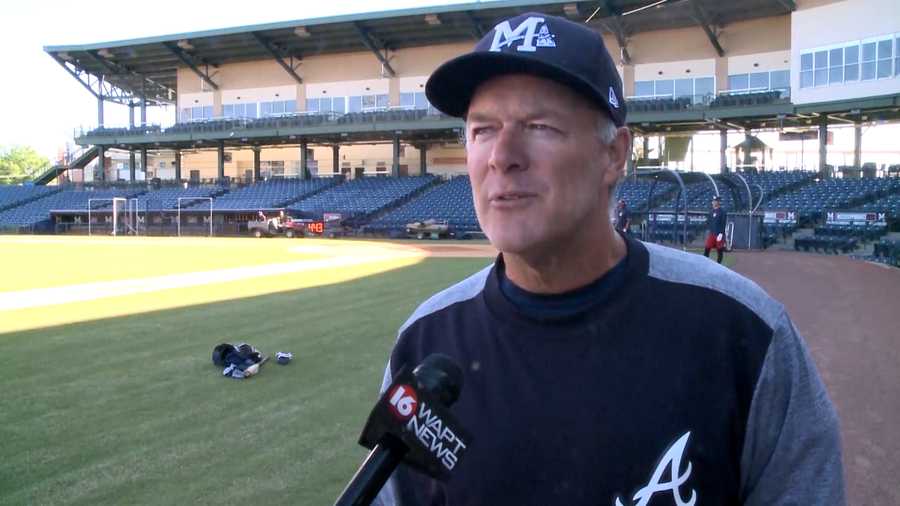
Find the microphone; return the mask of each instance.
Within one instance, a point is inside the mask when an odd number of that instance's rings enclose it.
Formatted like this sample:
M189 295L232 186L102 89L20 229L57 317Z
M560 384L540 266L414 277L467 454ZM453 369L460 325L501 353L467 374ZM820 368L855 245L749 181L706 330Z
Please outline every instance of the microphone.
M461 368L449 357L440 353L427 356L411 373L402 368L371 412L359 440L361 445L372 450L336 501L335 506L363 506L371 504L397 466L402 462L437 479L446 479L449 472L457 465L471 441L471 437L460 425L447 408L459 398L463 380Z

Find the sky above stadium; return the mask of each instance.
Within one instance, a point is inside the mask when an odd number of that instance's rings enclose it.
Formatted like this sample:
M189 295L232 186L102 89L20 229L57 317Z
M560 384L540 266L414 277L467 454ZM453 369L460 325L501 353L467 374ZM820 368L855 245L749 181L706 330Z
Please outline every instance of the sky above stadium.
M133 2L36 0L29 2L5 2L0 20L0 60L5 64L0 79L0 146L19 145L31 146L53 160L66 143L72 144L74 130L80 126L94 127L97 119L97 103L95 98L43 51L43 46L93 43L280 21L458 3L463 1L405 0L371 0L301 1L256 0L241 7L219 1L177 0L156 0L144 3ZM107 125L128 125L128 108L107 103L103 113ZM172 107L165 111L151 106L148 110L148 123L170 123L175 116Z
M122 3L94 0L37 0L29 2L6 2L0 17L0 59L5 65L0 78L0 147L15 145L31 146L52 160L65 150L67 143L75 150L73 140L75 128L94 128L97 120L97 103L95 98L43 51L44 46L94 43L256 24L337 15L479 1L477 0L303 0L292 2L272 0L255 0L239 9L220 1L196 0L157 0L147 3ZM900 125L865 126L863 134L864 161L883 163L900 163L900 155L895 140L900 133ZM779 153L775 157L776 164L791 167L817 165L817 148L814 142L807 142L803 148L796 142L779 144L777 132L760 133L760 138ZM718 170L719 136L715 133L695 137L697 169ZM830 147L829 162L838 165L852 163L853 130L842 126L833 129L835 144ZM107 103L104 110L105 122L107 126L126 126L128 122L128 107ZM148 123L169 124L175 120L174 108L148 107ZM744 140L740 131L729 135L729 146ZM687 170L689 166L687 160L679 166Z

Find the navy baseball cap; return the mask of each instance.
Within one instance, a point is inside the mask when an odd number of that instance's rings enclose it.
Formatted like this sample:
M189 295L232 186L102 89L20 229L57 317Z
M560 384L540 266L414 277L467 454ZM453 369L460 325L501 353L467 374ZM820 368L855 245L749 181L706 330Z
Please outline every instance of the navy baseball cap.
M626 106L622 91L621 78L600 34L586 26L563 18L531 12L519 15L500 22L478 42L472 52L445 62L429 78L426 85L426 96L434 107L450 116L462 117L466 115L472 96L479 85L490 79L501 75L521 73L547 78L572 88L590 100L607 113L616 126L624 126L626 117Z

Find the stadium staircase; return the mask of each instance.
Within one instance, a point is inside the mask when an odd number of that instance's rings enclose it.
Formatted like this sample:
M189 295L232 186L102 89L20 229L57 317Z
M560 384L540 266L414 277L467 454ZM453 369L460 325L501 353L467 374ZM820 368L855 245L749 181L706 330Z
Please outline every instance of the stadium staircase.
M99 150L96 146L94 146L76 153L76 154L70 163L59 164L52 167L38 176L33 181L35 185L46 185L55 179L61 174L70 169L82 169L98 156Z

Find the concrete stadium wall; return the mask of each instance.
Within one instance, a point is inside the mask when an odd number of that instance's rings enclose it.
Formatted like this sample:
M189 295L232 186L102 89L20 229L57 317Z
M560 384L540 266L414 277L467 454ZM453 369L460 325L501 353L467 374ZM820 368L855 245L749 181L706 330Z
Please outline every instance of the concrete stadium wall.
M728 90L728 76L734 58L766 61L774 53L783 54L790 50L790 16L785 15L732 23L722 28L718 36L719 41L725 52L726 57L719 57L703 30L699 27L694 27L639 33L629 38L628 50L632 60L632 66L625 65L622 73L626 96L634 95L634 81L691 77L715 77L717 91ZM788 68L782 63L775 70Z
M402 49L391 54L391 64L398 76L394 78L381 77L381 63L370 53L364 52L307 56L297 70L304 83L299 85L273 60L256 61L224 65L214 72L213 79L220 87L220 92L204 91L204 84L199 77L186 67L178 70L179 108L202 105L214 105L214 115L221 115L221 103L227 103L238 92L247 97L267 96L267 100L274 100L262 90L283 90L280 98L286 99L287 87L294 87L298 110L305 110L305 99L317 96L348 96L352 94L365 94L365 87L373 88L367 92L390 93L390 106L399 105L399 93L423 89L427 76L443 62L470 50L473 42ZM633 65L626 65L620 61L618 66L627 96L633 93L634 81L681 76L715 76L718 90L726 89L731 58L742 56L765 58L771 53L790 51L790 16L778 16L729 24L720 32L719 39L726 52L726 58L719 58L702 29L695 27L639 33L628 38L628 49ZM604 41L616 60L620 60L621 50L613 35L604 32Z
M727 67L729 75L756 72L781 70L790 69L790 50L779 50L770 52L742 55L727 57Z

